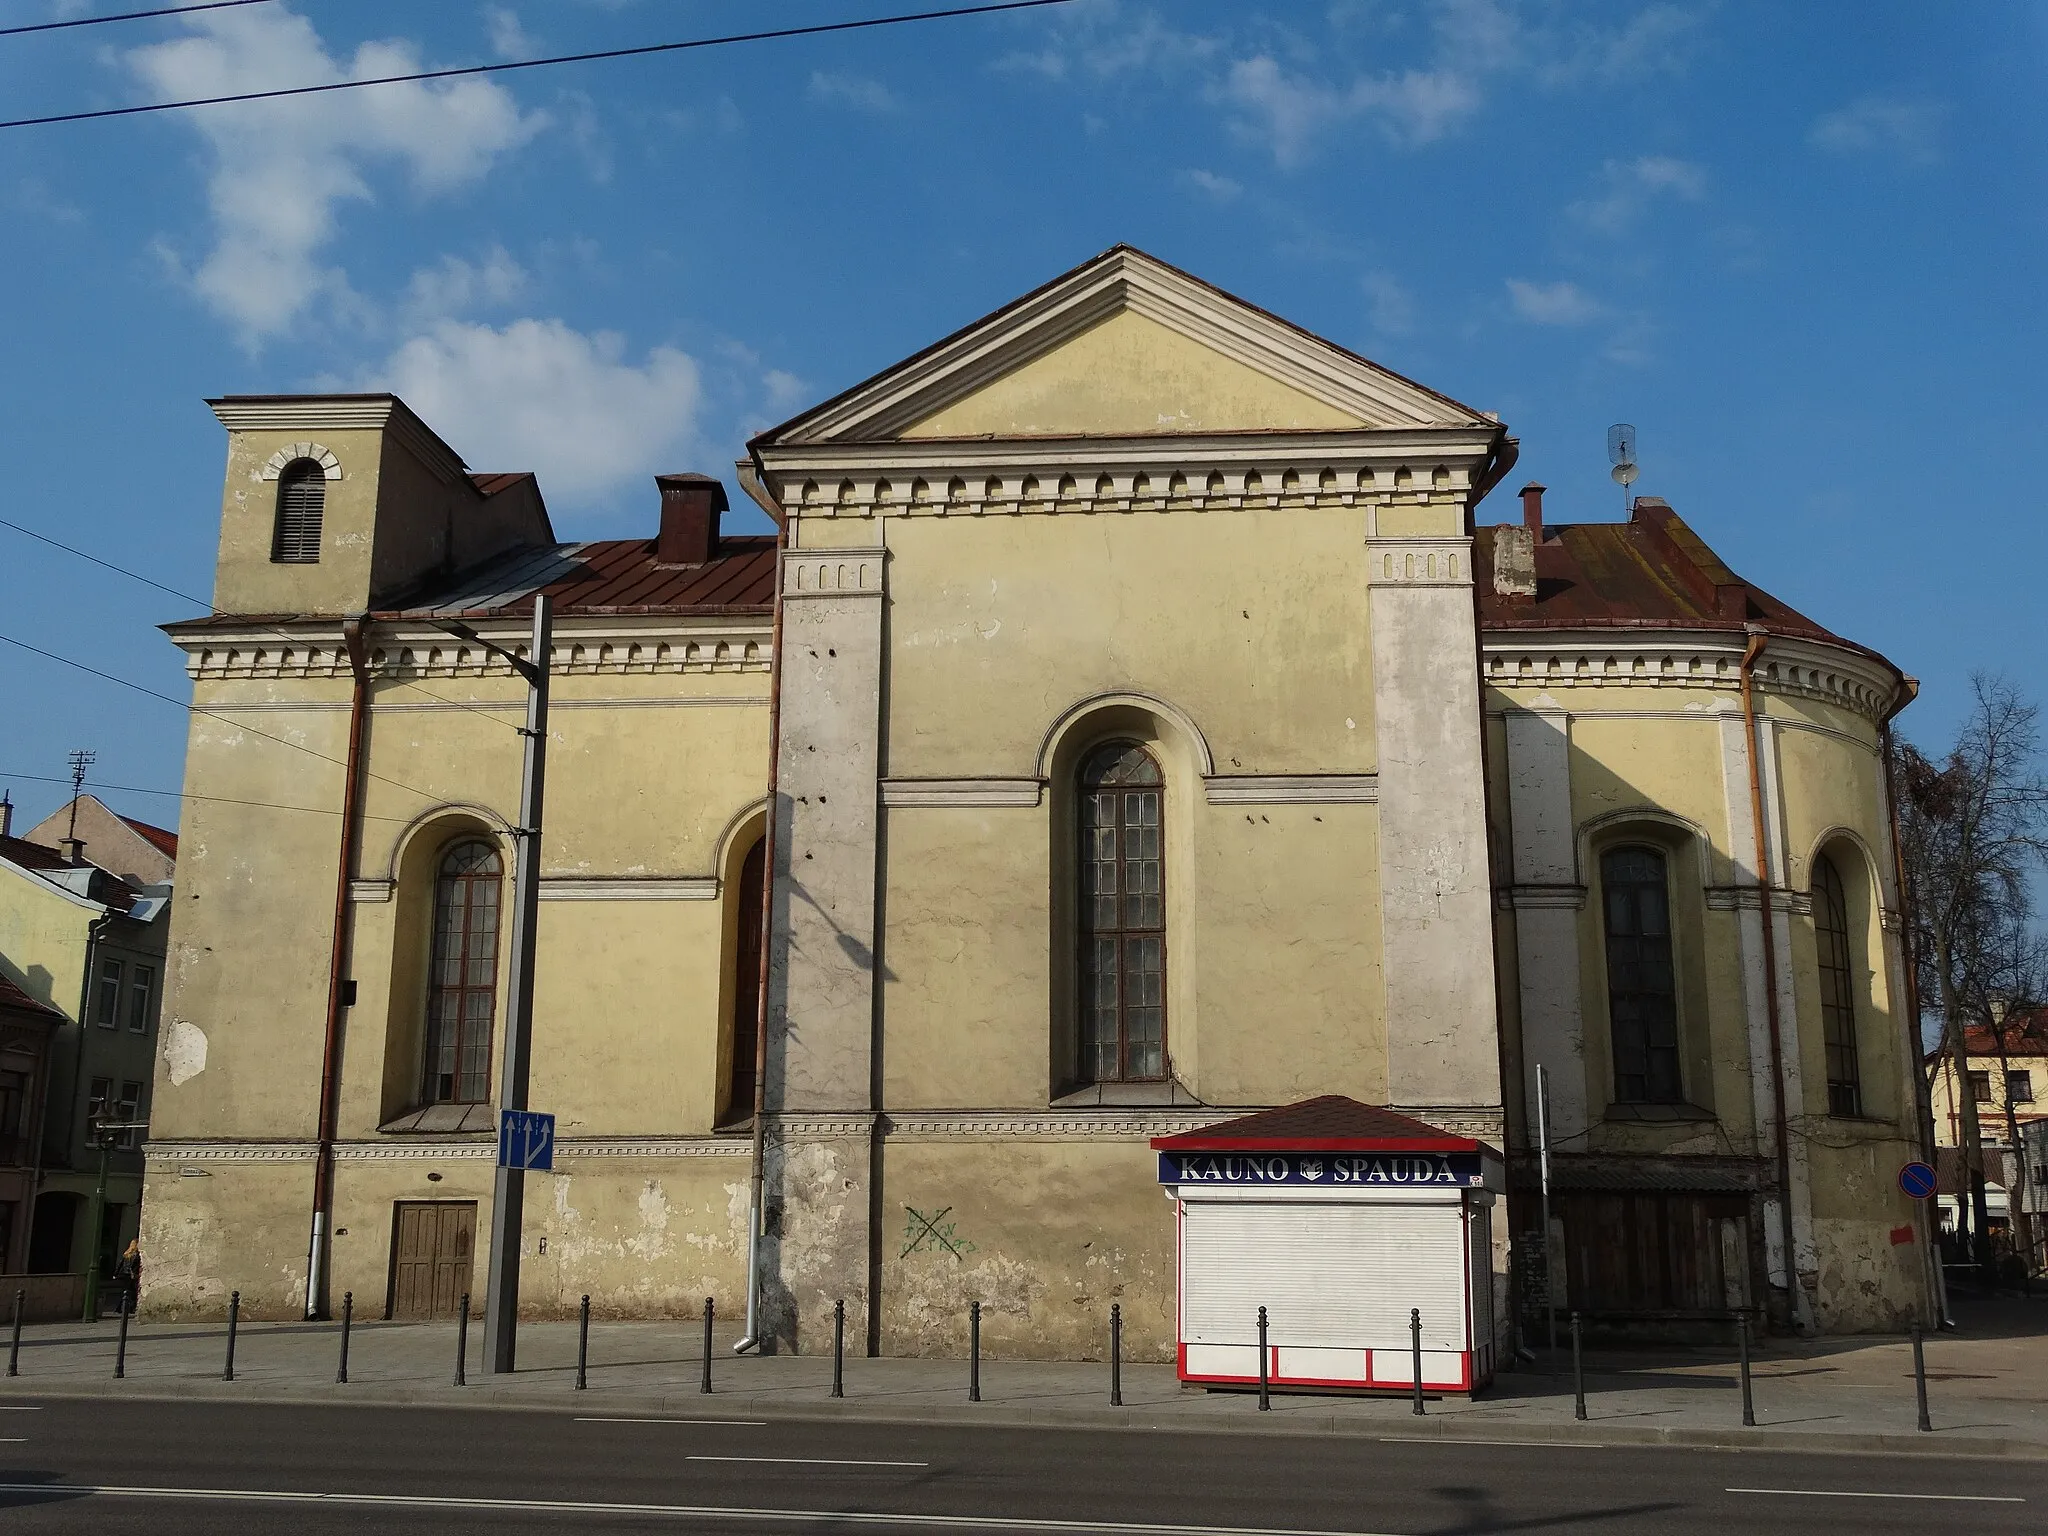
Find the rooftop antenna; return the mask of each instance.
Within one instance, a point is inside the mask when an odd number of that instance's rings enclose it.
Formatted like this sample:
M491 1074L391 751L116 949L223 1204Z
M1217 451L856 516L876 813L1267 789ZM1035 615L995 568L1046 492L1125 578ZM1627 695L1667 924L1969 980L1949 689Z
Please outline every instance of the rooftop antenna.
M87 772L96 761L96 752L84 749L77 749L68 754L73 791L70 808L67 842L76 843L76 822L78 801Z
M1636 452L1636 428L1629 424L1615 424L1609 428L1607 436L1608 454L1612 465L1611 478L1623 488L1623 507L1625 515L1631 508L1631 500L1628 489L1638 477L1639 469Z

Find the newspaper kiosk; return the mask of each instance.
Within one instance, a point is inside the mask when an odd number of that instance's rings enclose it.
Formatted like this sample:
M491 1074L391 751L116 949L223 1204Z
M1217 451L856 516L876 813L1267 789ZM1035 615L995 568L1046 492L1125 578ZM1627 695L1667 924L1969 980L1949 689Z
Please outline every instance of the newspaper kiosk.
M1274 1387L1413 1390L1411 1310L1420 1310L1424 1390L1473 1394L1490 1382L1496 1365L1491 1214L1505 1183L1501 1154L1484 1144L1342 1096L1325 1096L1196 1131L1153 1139L1160 1181L1176 1210L1178 1277L1178 1372L1185 1382L1242 1385L1259 1380L1257 1312L1268 1309L1268 1378Z

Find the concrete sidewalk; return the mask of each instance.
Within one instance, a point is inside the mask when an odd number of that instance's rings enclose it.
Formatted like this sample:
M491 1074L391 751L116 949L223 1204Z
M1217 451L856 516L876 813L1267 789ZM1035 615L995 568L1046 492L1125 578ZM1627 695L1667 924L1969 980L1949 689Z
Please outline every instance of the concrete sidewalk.
M983 1360L980 1403L970 1403L965 1360L848 1358L843 1399L829 1397L830 1356L732 1357L730 1331L720 1334L712 1363L713 1393L702 1394L702 1331L697 1323L593 1323L587 1391L574 1390L576 1329L572 1322L522 1325L519 1372L498 1378L483 1370L481 1323L469 1327L468 1385L455 1387L455 1324L356 1323L346 1385L336 1384L339 1324L253 1323L240 1327L233 1383L222 1380L227 1330L220 1324L150 1324L131 1327L124 1379L114 1380L117 1323L41 1325L24 1330L17 1378L0 1381L0 1399L70 1396L487 1407L609 1417L795 1418L1327 1434L1473 1441L1650 1444L1919 1454L2048 1457L2048 1302L2009 1300L1966 1309L1961 1330L1925 1342L1933 1433L1918 1433L1909 1342L1895 1337L1770 1342L1757 1348L1752 1375L1757 1427L1743 1428L1735 1361L1702 1351L1587 1352L1587 1420L1575 1420L1569 1352L1504 1375L1479 1399L1433 1398L1419 1419L1407 1398L1275 1394L1270 1413L1257 1412L1255 1394L1182 1389L1169 1366L1125 1364L1122 1407L1111 1407L1106 1364Z

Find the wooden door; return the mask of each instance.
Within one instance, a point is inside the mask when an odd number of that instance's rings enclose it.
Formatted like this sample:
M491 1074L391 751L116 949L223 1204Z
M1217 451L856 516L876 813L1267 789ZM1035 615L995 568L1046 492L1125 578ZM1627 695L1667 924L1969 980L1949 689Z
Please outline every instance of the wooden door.
M395 1206L391 1292L388 1315L397 1319L431 1320L456 1318L462 1296L472 1291L472 1263L477 1211L475 1202L398 1202Z
M1572 1306L1593 1316L1694 1318L1724 1316L1733 1303L1746 1304L1747 1241L1746 1198L1670 1192L1596 1193L1565 1193L1558 1202L1566 1233L1567 1282Z

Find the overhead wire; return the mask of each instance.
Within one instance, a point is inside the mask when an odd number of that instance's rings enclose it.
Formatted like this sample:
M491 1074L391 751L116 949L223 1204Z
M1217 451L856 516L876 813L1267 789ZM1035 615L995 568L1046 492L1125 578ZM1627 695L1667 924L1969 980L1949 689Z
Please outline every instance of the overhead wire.
M199 715L214 719L233 728L307 754L348 770L347 762L299 742L261 730L253 726L130 680L4 634L0 634L0 642L48 659ZM364 768L365 776L429 800L439 800L445 797Z
M342 814L338 808L298 806L266 801L194 794L186 791L117 784L101 781L78 781L82 787L116 792L146 795L200 803L232 805L334 816ZM0 770L0 782L28 781L70 785L75 782L71 777L14 772ZM404 824L408 818L372 815L364 815L361 819Z
M151 578L0 516L0 525L112 572L206 609L210 617L240 617L235 615L225 615L204 599L168 586ZM412 680L394 679L398 686L409 688L444 705L470 712L516 733L521 729L513 722L501 719L484 709L439 695ZM295 636L277 627L258 623L255 627L295 645L306 644L304 636Z
M273 0L200 0L194 4L166 7L115 14L0 27L0 37L46 32L238 7L273 2Z
M754 31L644 45L338 81L0 121L0 130L139 115L201 107L337 92L390 84L423 82L687 51L735 44L831 34L1072 4L1076 0L996 0L986 3L843 21Z

